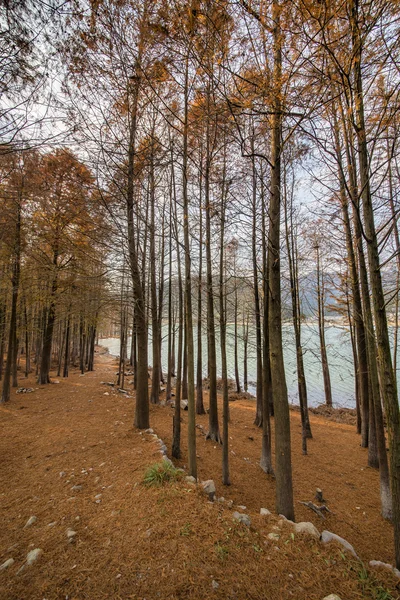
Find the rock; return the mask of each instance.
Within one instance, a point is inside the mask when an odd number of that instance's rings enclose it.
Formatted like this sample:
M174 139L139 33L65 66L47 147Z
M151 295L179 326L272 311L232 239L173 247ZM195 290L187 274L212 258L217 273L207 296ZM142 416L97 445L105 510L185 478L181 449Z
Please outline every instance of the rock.
M271 532L267 536L268 539L272 541L276 541L280 539L280 534Z
M80 491L84 488L83 487L82 485L75 485L71 487L71 490L74 491Z
M230 501L227 501L226 505L228 508L232 508L234 504L233 500L228 500Z
M14 563L15 562L13 558L11 558L7 560L2 564L0 566L0 571L6 570L7 568L11 567Z
M247 508L246 506L242 505L238 505L237 508L241 510L246 510Z
M232 517L233 515L233 519L247 526L248 527L250 527L251 523L250 517L246 514L242 513L237 512L239 511L234 511Z
M331 595L327 596L322 600L341 600L341 599L338 595L334 594L329 594Z
M53 526L57 525L57 521L55 521L50 523L49 522L48 527L55 527Z
M77 532L69 528L66 533L67 534L67 538L71 540L77 535Z
M97 494L94 498L95 500L99 500L102 496L102 494L101 493Z
M295 533L302 534L312 537L319 540L321 536L319 532L315 526L310 522L300 522L294 524L294 529Z
M195 483L197 482L195 477L189 475L185 477L185 481L189 483Z
M59 477L62 478L66 476L66 473L63 471L62 470L59 474Z
M380 561L373 560L369 562L369 566L373 568L376 567L380 567L390 571L397 577L400 578L400 570L399 570L388 563L384 563Z
M268 516L272 514L271 513L268 509L264 508L261 508L260 511L260 515L264 516Z
M39 548L35 548L35 549L31 551L27 554L26 563L27 566L31 566L34 562L36 562L43 553L43 550Z
M174 465L173 464L173 463L169 457L167 455L163 454L162 459L164 461L168 464Z
M323 544L327 544L336 541L343 546L343 548L351 553L355 558L359 558L354 549L352 545L343 538L331 532L324 530L321 535L321 540Z
M154 434L154 430L151 428L149 428L145 430L144 433L153 434Z
M216 488L213 480L207 480L202 482L203 491L209 496L209 500L212 501L214 500L216 491Z
M224 503L225 502L225 498L223 497L221 497L216 500L220 503Z
M181 400L180 405L181 405L181 409L187 411L188 409L188 400Z
M219 585L217 581L213 580L212 581L212 587L215 591L216 590L219 588Z
M31 516L26 523L24 527L24 529L31 526L32 525L37 521L37 517L35 516Z

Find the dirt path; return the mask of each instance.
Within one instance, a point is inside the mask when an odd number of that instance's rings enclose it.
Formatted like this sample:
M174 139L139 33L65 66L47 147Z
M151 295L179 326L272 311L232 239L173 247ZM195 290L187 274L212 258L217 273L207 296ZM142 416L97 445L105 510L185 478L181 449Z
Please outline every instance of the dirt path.
M288 532L272 545L266 537L275 521L267 522L257 515L261 506L273 509L273 483L257 467L261 433L252 424L254 405L247 400L231 404L231 462L233 486L225 490L220 483L221 448L205 440L198 429L199 477L216 479L218 495L247 506L254 525L250 530L232 522L232 511L222 504L208 503L199 490L179 482L163 488L145 488L142 484L145 468L161 458L152 435L133 430L134 400L100 383L115 379L116 365L108 356L97 356L95 372L81 376L77 370L66 380L38 388L32 376L19 384L35 388L34 393L13 395L10 404L0 408L0 564L12 557L16 563L0 574L0 600L72 600L186 598L228 598L317 600L334 591L345 598L375 598L360 581L353 566L334 547L326 549L299 538L294 544ZM298 414L292 414L296 501L312 499L316 486L322 487L333 513L324 524L296 502L297 519L312 520L320 530L325 527L347 537L363 558L392 559L391 527L379 517L378 484L377 472L365 468L366 455L351 427L312 417L315 440L310 443L310 456L301 457ZM151 406L151 424L170 449L172 408ZM29 551L38 547L44 551L36 564L19 572ZM183 437L184 446L187 414L183 414ZM32 515L38 520L30 526L23 528ZM207 416L198 420L206 426ZM68 530L76 532L69 539Z

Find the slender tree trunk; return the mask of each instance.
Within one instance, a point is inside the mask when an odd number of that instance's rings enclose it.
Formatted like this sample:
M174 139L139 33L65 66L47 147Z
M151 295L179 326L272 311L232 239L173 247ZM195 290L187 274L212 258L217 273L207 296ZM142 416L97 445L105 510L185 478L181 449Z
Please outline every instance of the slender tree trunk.
M198 298L197 331L197 369L196 392L196 414L205 414L205 410L203 402L203 397L202 348L202 284L203 240L203 225L202 188L202 177L200 174L200 180L199 184L200 192L199 228L199 261L198 284Z
M209 401L209 426L207 435L207 439L220 442L217 399L217 377L216 354L215 324L214 311L214 297L212 267L211 242L211 230L212 208L210 193L211 159L209 121L207 117L206 145L205 170L204 184L206 217L206 255L207 277L207 320L208 354Z
M332 407L332 395L330 375L329 366L326 349L325 332L325 304L324 277L321 269L320 254L320 248L317 241L315 246L317 258L317 292L318 314L318 326L320 345L321 362L322 366L323 377L325 397L325 402L328 407Z
M222 377L223 389L223 438L222 461L222 481L224 485L230 485L229 462L229 407L227 366L226 345L226 320L225 297L226 292L224 282L225 267L224 254L225 219L226 187L225 179L226 171L226 158L224 154L224 159L222 189L222 195L220 209L221 216L220 235L220 254L219 277L219 298L220 320L220 336Z
M247 392L248 390L248 343L249 321L249 314L247 309L246 316L246 320L243 313L243 353L244 351L243 358L243 381L244 391Z
M263 353L262 368L263 381L262 389L263 393L262 416L262 446L260 464L261 467L266 474L273 474L272 453L272 437L270 417L270 407L273 402L272 396L273 394L271 377L269 335L269 304L268 249L268 234L266 226L266 222L267 208L265 198L264 187L262 184L262 254L263 276Z
M281 182L281 159L282 113L281 101L282 87L282 37L280 27L280 6L278 0L273 0L272 9L274 57L273 80L274 84L273 105L273 114L271 118L271 186L268 265L270 294L269 301L269 334L271 375L274 398L275 422L276 490L276 513L284 515L287 519L294 520L293 488L292 479L290 421L288 398L283 357L281 301L280 242Z
M183 193L184 240L185 258L185 310L186 308L185 322L188 374L188 470L190 475L197 478L196 439L194 377L194 355L193 332L192 301L191 266L189 227L188 192L188 117L189 95L189 59L187 53L185 68L184 103L183 151L182 161Z
M160 353L159 342L160 338L158 312L157 297L156 268L155 241L155 191L154 168L154 130L153 132L151 145L150 170L149 178L150 198L150 271L151 287L150 285L151 301L152 331L152 376L151 401L154 405L159 403L160 385Z
M27 307L26 303L26 299L25 298L24 308L25 330L25 377L29 377L28 376L30 372L30 348L29 327L29 323Z
M135 172L137 115L140 80L140 66L142 39L138 45L138 57L134 75L132 79L132 89L128 95L128 99L130 103L130 133L128 155L128 169L126 203L127 207L128 240L129 258L135 304L135 311L137 342L137 371L135 418L134 423L137 428L144 429L149 427L148 377L147 330L144 277L142 280L139 264L136 235L134 224L135 185Z
M22 194L20 194L17 202L16 213L16 220L13 263L12 280L11 315L10 320L9 337L5 370L4 375L2 394L0 403L4 403L10 400L10 389L11 377L13 369L14 362L16 358L16 347L17 311L20 277L21 245L21 214Z
M239 373L238 350L238 293L237 288L236 265L236 256L235 258L235 271L234 275L235 279L234 284L234 366L235 374L236 392L240 394L241 389Z
M390 458L390 467L396 567L400 569L400 412L395 378L392 365L391 353L387 323L384 294L381 275L378 242L376 233L369 176L369 163L364 114L362 79L362 44L358 13L359 5L358 0L350 0L351 14L351 23L354 59L353 68L355 87L355 110L361 192L363 210L364 230L367 244L368 258L378 351L378 363L381 387L385 407L389 440Z
M181 268L180 247L179 233L178 230L177 205L175 187L173 160L172 163L172 170L174 197L175 219L175 233L178 275L178 352L175 394L176 392L173 422L173 433L172 456L179 459L181 455L180 443L181 433L181 395L182 373L183 334L184 326L184 313L183 288Z
M353 303L353 315L357 350L354 363L358 365L357 374L357 378L360 397L361 427L362 440L361 445L365 448L368 444L369 400L370 390L369 390L367 349L366 338L358 269L354 248L346 191L346 187L340 142L339 127L336 116L336 106L333 107L335 148L338 165L340 189L340 199L344 226L345 230L347 254L348 258L350 274ZM350 151L347 130L344 136L346 147L346 152L348 164L349 175L353 177L352 171L350 165ZM340 101L340 110L342 118L343 128L345 131L345 117L342 104ZM354 189L355 183L351 183ZM353 201L358 201L355 197Z
M292 307L292 316L295 338L297 375L299 400L302 426L302 451L305 456L307 453L307 438L312 438L311 428L309 419L307 390L304 366L303 351L301 340L301 313L299 292L297 251L296 238L294 231L293 214L293 186L288 194L287 188L286 173L285 174L285 218L286 242L288 257Z
M64 378L68 377L69 367L69 362L70 340L70 323L71 319L70 314L70 310L69 310L67 319L66 332L65 350L64 355L64 361L63 376Z
M166 400L166 402L170 402L172 395L172 347L173 343L172 339L173 333L173 316L172 293L172 236L173 232L172 227L172 212L173 190L173 182L171 176L170 197L170 204L169 208L170 212L169 217L169 263L168 286L168 347L167 370Z
M254 155L252 161L252 251L253 273L254 297L254 306L256 330L256 363L257 367L256 394L256 414L254 424L262 428L263 402L263 383L262 379L263 375L262 362L262 344L261 321L261 316L258 279L257 248L257 235L256 231L257 219L257 175Z

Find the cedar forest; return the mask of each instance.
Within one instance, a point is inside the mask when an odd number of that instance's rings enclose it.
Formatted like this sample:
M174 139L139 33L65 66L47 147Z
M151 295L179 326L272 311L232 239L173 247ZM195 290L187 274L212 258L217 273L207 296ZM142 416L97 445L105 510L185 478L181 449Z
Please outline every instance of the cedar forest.
M12 406L15 392L29 376L42 390L50 387L55 377L65 381L77 368L82 376L96 370L100 338L117 335L120 343L116 389L132 391L130 429L146 430L152 426L152 405L172 406L170 458L180 461L184 435L187 475L198 479L198 416L207 415L206 441L220 449L220 485L231 486L236 476L231 468L230 423L232 389L238 400L249 398L248 356L254 351L256 372L253 422L260 434L259 463L266 486L274 486L276 513L295 521L290 406L285 370L283 328L288 322L293 331L303 460L307 460L315 436L307 394L304 324L314 317L317 326L325 403L334 412L326 331L329 314L350 330L355 406L355 428L359 445L365 449L365 465L377 472L382 517L391 523L394 539L392 562L400 570L400 414L397 384L400 272L399 208L400 204L400 6L397 0L103 0L3 0L0 4L1 103L0 108L0 408ZM229 379L228 344L233 344L234 379Z

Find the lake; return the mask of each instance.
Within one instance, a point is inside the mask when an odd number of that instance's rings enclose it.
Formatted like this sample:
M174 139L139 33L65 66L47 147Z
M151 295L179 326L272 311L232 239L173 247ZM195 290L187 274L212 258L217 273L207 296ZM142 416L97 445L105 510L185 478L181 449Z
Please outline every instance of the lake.
M335 324L326 326L326 341L332 389L333 403L335 407L355 408L354 374L353 359L349 328ZM302 327L302 340L304 352L304 360L309 406L316 406L325 402L322 372L319 350L318 327L316 323L305 323ZM298 404L298 396L296 370L296 353L294 339L293 328L291 324L283 324L283 335L284 359L289 401L294 404ZM254 328L249 328L248 363L248 370L249 392L255 394L256 368L255 333ZM227 325L227 347L228 377L234 379L234 325ZM119 338L102 338L99 343L108 348L111 355L119 356ZM238 350L241 384L243 376L243 344L241 338L241 327L238 327ZM163 326L162 358L163 370L166 371L167 355L167 327ZM207 376L207 339L204 333L202 337L203 349L203 376ZM217 366L218 378L221 373L221 360L217 333ZM152 362L151 337L151 330L149 330L149 366ZM194 329L195 351L197 351L197 330ZM130 349L131 338L128 342L128 353Z

